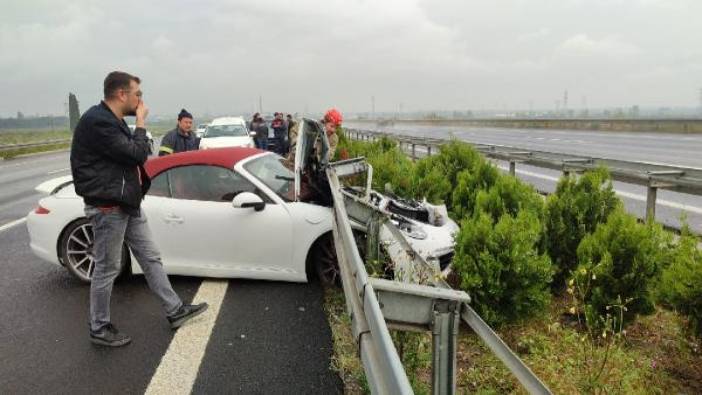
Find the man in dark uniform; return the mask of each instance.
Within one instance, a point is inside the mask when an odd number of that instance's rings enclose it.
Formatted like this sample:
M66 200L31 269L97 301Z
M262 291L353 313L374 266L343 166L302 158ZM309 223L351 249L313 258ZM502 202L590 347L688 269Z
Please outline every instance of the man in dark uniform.
M182 109L178 116L178 123L175 129L168 132L161 141L161 145L159 151L159 156L167 155L169 154L193 150L197 150L199 148L200 138L196 137L192 131L193 117L189 112L184 109Z
M110 72L104 81L104 101L92 107L82 115L75 129L71 151L70 160L75 192L84 199L85 214L90 220L94 232L92 247L94 262L90 290L90 342L100 345L114 347L124 346L131 341L130 337L118 331L110 320L110 301L114 281L121 271L122 246L125 242L142 269L150 289L159 299L172 328L177 328L189 319L207 310L207 303L195 305L185 304L175 292L163 268L160 254L152 238L146 217L139 206L150 186L150 180L143 166L148 156L149 148L145 125L148 109L142 100L139 78L123 72ZM124 120L125 116L136 115L136 125L133 135Z

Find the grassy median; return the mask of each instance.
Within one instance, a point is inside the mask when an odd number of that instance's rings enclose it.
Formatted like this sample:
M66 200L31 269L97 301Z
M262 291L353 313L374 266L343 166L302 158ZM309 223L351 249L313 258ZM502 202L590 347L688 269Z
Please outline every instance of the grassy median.
M65 130L33 130L14 129L10 130L0 130L0 146L9 145L39 143L54 140L66 140L72 137L71 131ZM69 142L31 147L4 149L0 148L0 158L10 159L17 156L35 153L66 149L70 146Z
M0 131L0 146L7 145L26 144L39 143L54 140L66 140L72 138L72 133L66 129L62 130L30 129L6 129ZM0 158L9 159L22 155L68 149L70 148L70 142L62 142L64 143L51 144L31 147L4 149L0 147ZM149 129L154 137L162 136L172 128L171 124L161 122L150 127Z

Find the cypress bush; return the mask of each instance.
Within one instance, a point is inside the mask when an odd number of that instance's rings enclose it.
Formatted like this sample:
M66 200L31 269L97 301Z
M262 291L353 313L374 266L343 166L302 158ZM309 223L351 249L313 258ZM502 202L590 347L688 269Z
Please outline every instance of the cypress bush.
M416 162L414 178L415 191L414 196L420 199L424 197L435 203L444 203L450 212L452 207L452 192L457 186L459 173L465 170L470 171L485 160L477 151L467 144L455 140L440 147L439 154L423 158Z
M686 225L677 244L672 250L669 266L663 270L660 281L657 287L657 299L663 304L677 310L688 317L691 328L695 334L702 337L702 252L698 247L698 239L690 231Z
M558 183L555 193L549 196L546 203L545 230L546 248L555 266L554 287L562 288L566 279L577 265L577 247L586 235L593 232L598 224L604 223L611 212L620 207L621 203L614 193L608 169L602 168L585 172L580 178L570 177L563 177Z
M663 264L668 258L668 247L671 241L670 235L665 232L660 225L655 223L639 224L636 219L618 208L610 215L605 223L598 226L594 233L585 236L577 249L577 254L579 263L573 277L575 288L583 302L582 308L589 326L595 328L604 326L610 309L615 306L623 305L624 313L617 325L627 325L639 314L651 314L654 310L651 286L661 271Z
M537 245L542 234L541 222L533 212L521 211L514 217L508 214L502 215L496 223L490 214L481 211L471 218L464 219L456 239L456 251L453 262L453 269L459 280L459 287L468 292L472 299L472 305L483 319L490 325L499 325L525 318L543 309L550 300L550 283L552 272L549 256L538 252Z

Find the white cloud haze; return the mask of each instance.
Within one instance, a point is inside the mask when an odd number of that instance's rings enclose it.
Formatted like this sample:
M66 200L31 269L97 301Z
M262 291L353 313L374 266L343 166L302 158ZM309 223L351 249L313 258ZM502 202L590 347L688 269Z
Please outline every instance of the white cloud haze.
M101 99L102 79L111 70L119 69L141 76L145 99L155 114L176 114L183 106L195 114L249 112L257 106L260 93L265 111L318 111L333 105L347 112L370 111L370 96L375 95L377 111L396 111L401 102L405 110L513 108L551 108L568 88L571 108L579 108L584 97L590 107L619 106L697 106L702 83L702 2L695 0L501 0L389 1L342 0L288 2L259 0L223 1L134 1L104 2L75 0L71 2L9 0L0 14L0 116L12 116L18 110L28 114L62 114L69 90L77 94L83 110Z

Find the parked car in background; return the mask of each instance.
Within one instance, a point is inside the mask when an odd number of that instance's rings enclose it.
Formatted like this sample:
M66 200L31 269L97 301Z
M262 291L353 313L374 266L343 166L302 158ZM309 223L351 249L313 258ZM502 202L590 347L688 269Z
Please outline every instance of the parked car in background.
M195 133L196 137L201 137L203 136L208 125L207 123L203 123L198 125L196 131L195 129Z
M246 125L246 121L241 117L221 117L213 120L206 128L204 133L201 138L200 145L200 149L231 147L255 147L254 139L255 132L250 132Z

